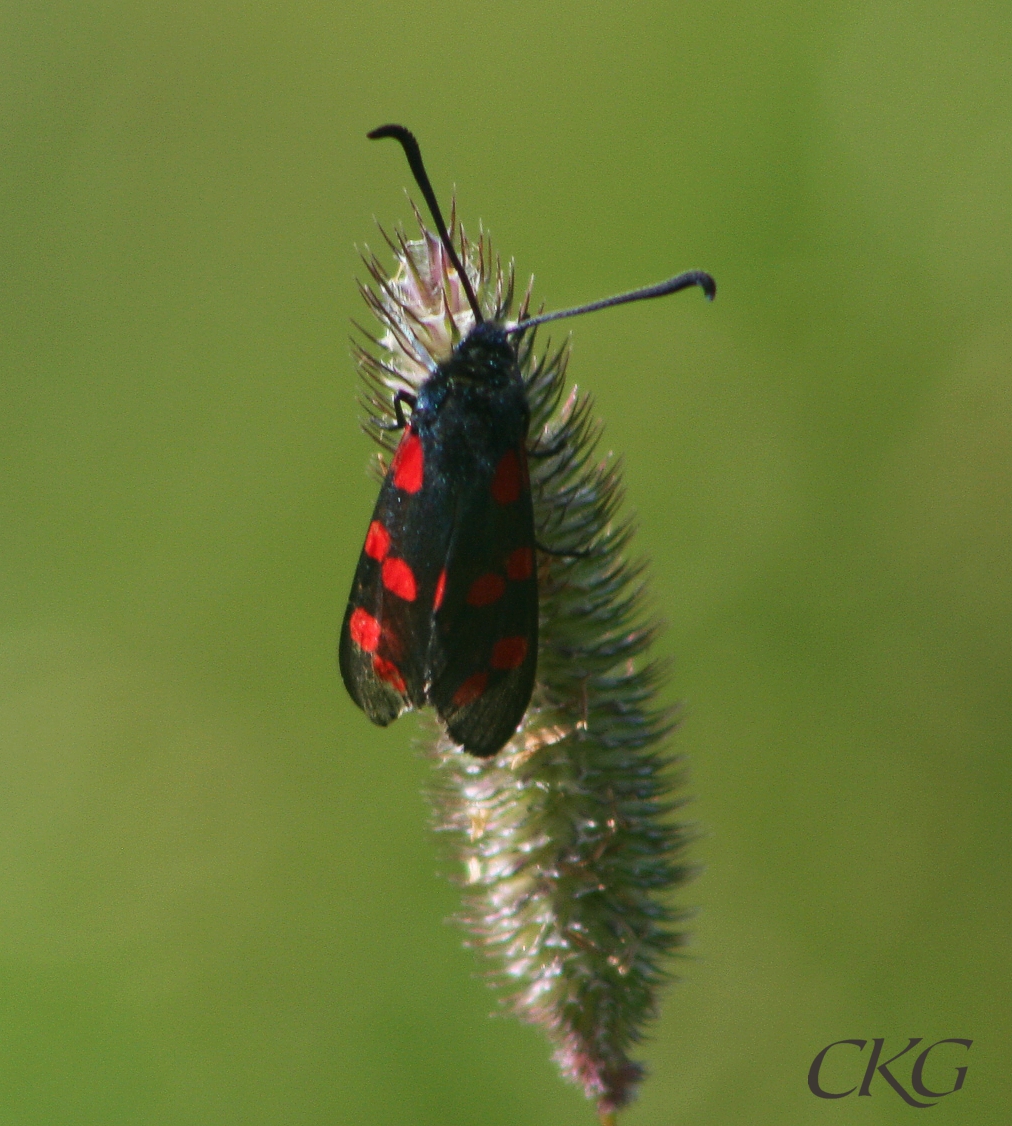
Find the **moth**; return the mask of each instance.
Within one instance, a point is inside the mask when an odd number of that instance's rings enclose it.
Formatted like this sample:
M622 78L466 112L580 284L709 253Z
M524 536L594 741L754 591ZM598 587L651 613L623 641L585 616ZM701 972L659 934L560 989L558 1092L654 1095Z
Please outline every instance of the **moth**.
M384 125L368 134L370 139L393 138L399 142L435 223L442 246L464 292L471 315L449 357L433 363L415 394L399 389L393 396L394 421L377 425L403 432L380 490L355 574L340 636L339 665L348 694L373 722L384 727L408 709L432 706L455 742L472 755L487 759L498 753L516 731L532 698L538 659L538 555L553 550L537 541L528 461L530 408L517 350L523 334L548 321L700 286L711 300L717 289L711 276L691 270L661 283L568 310L501 323L483 311L449 235L413 134L401 125Z

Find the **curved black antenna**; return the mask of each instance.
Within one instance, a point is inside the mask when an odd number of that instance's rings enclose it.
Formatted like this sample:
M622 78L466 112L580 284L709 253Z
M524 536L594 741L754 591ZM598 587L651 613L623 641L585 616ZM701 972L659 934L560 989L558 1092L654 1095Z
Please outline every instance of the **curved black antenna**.
M433 217L442 243L460 279L477 324L485 321L466 273L453 247L435 195L425 169L417 140L408 129L400 125L389 124L376 128L367 134L369 139L394 138L402 145L412 172Z
M541 324L631 302L664 296L697 285L702 289L708 300L713 300L716 292L716 284L712 276L702 271L695 270L686 272L656 284L566 310L541 315L524 320L506 329L507 334L516 333Z

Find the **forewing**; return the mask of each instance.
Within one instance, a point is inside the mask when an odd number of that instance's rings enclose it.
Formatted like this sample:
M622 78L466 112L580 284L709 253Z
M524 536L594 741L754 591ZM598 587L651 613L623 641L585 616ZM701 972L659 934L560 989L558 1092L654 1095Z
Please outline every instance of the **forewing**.
M343 680L351 697L373 722L385 727L407 708L425 704L426 661L432 628L435 585L451 530L446 521L434 518L446 504L437 475L425 473L425 452L422 440L410 427L403 437L380 492L354 578L340 638L339 662Z
M487 475L475 478L461 495L446 558L445 576L430 641L429 670L431 681L428 695L453 738L471 753L485 758L496 754L515 731L529 705L537 665L538 605L533 517L525 452L522 444L503 453Z

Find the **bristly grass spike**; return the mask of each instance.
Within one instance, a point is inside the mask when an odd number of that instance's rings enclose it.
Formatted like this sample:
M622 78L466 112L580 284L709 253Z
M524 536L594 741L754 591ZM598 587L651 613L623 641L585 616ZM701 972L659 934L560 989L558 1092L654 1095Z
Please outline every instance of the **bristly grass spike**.
M530 409L519 364L517 339L542 323L698 286L712 299L716 285L707 273L692 271L648 287L567 310L507 323L485 316L445 224L413 134L401 125L384 125L367 134L371 139L394 138L400 143L437 228L440 241L462 287L474 324L464 332L449 315L459 341L448 355L440 356L416 394L400 389L393 397L394 422L379 425L404 432L380 491L353 582L339 647L340 669L349 694L373 722L385 726L405 710L432 704L454 740L477 757L493 757L515 732L532 697L538 658L538 594L535 529L528 466Z

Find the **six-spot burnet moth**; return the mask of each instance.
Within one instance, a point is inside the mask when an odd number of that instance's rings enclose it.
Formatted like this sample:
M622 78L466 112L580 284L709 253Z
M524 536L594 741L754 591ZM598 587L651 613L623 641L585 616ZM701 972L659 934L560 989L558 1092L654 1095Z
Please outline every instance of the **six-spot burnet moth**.
M408 343L427 371L415 394L400 388L393 397L394 422L374 421L378 428L403 431L380 491L355 574L340 638L339 665L348 693L374 723L385 726L405 710L432 704L452 739L474 756L493 757L517 730L531 699L538 660L538 552L554 553L536 539L528 464L529 404L517 353L522 334L548 321L667 294L698 285L711 300L716 286L709 274L692 270L657 284L568 310L508 322L483 311L445 224L413 134L400 125L385 125L368 134L371 139L390 137L401 143L467 303L454 319L446 294L441 295L456 338L447 355L434 357L417 337Z

